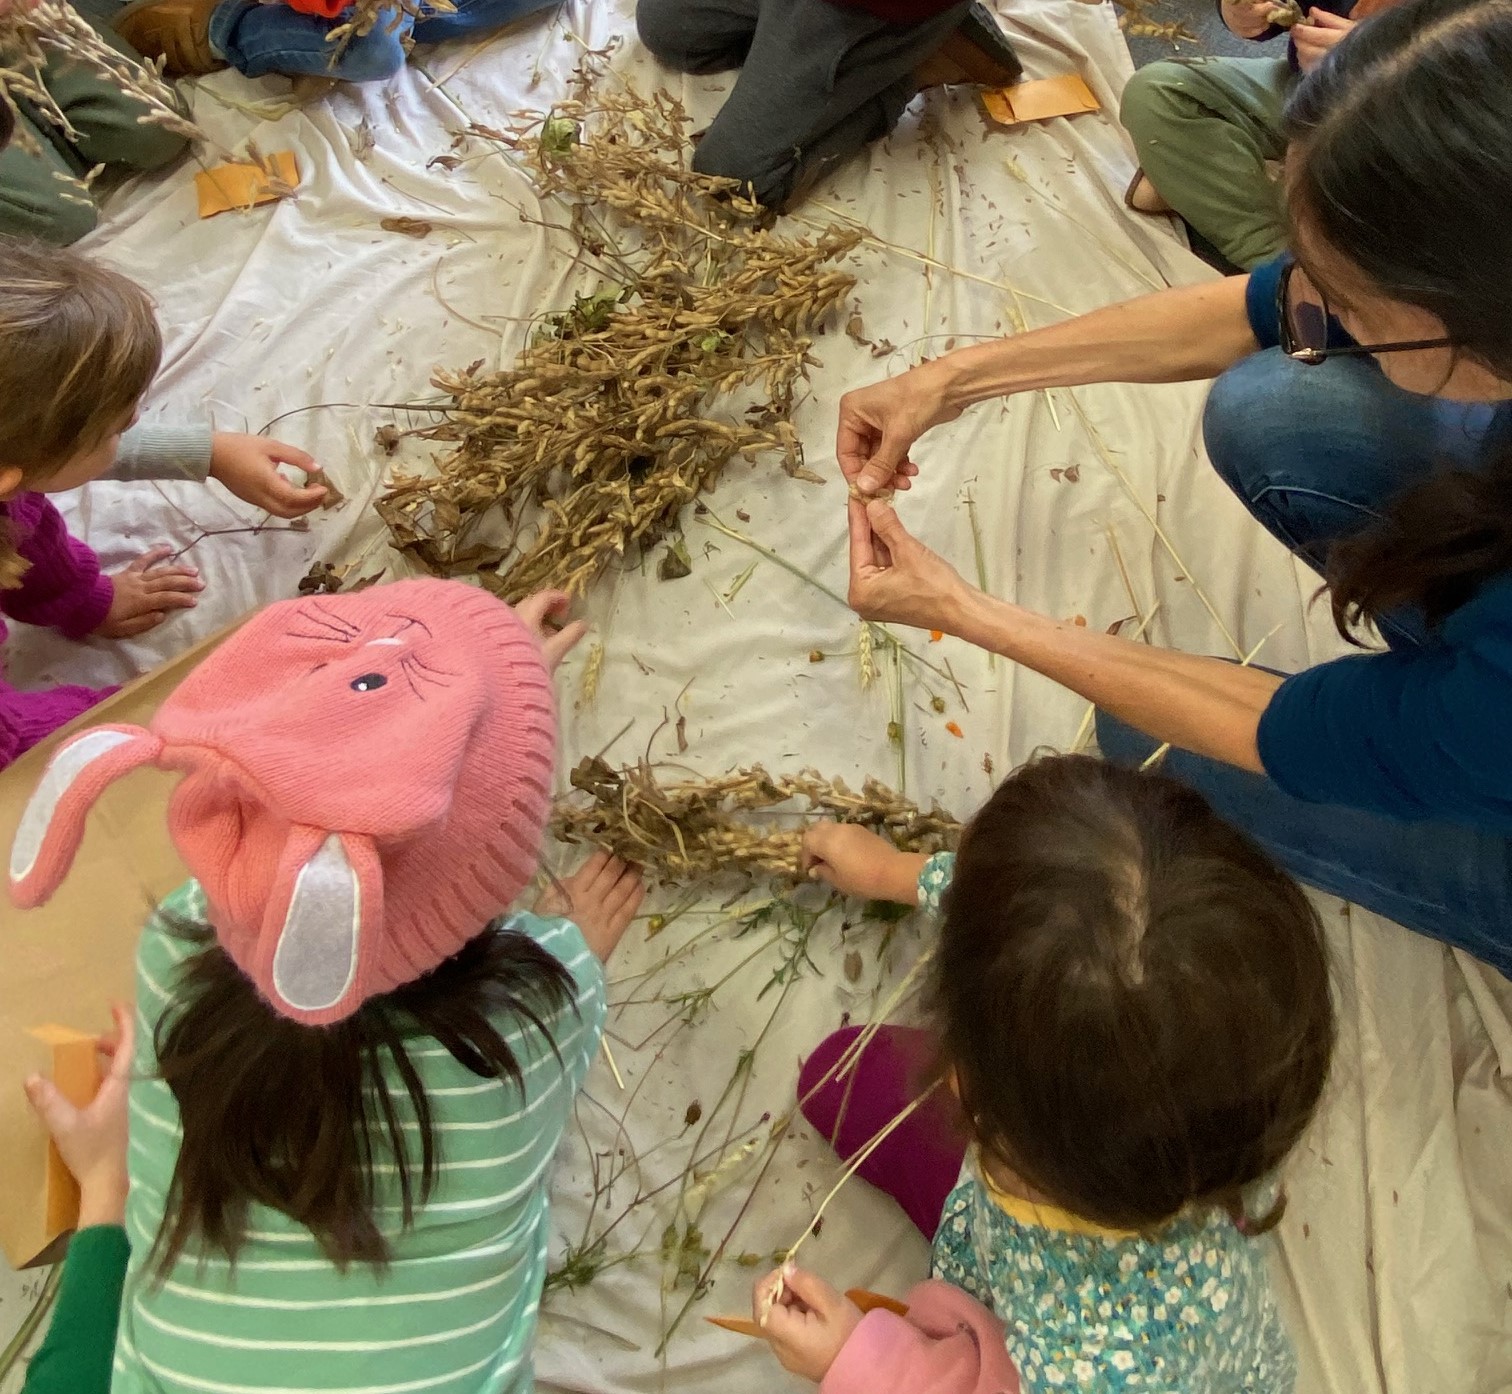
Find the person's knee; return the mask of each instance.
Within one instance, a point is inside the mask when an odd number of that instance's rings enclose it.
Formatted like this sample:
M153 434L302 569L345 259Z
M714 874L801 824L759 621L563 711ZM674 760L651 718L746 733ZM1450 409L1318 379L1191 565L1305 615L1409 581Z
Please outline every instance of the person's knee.
M152 171L165 167L180 158L188 149L191 143L187 137L167 130L160 126L143 124L135 138L130 163L137 170Z
M379 25L366 35L354 40L325 75L347 82L356 83L386 81L398 74L405 64L406 54L398 34L385 33Z
M1173 61L1165 61L1151 64L1136 71L1125 86L1120 105L1120 120L1138 146L1145 144L1158 129L1169 124L1179 105L1179 92L1185 76L1184 65Z
M659 62L668 67L684 70L692 63L694 56L690 43L686 7L678 0L637 0L635 11L636 26L641 42Z
M23 204L0 196L0 229L9 235L36 240L59 246L71 245L94 230L98 223L98 209L83 189L79 187L70 198L52 197L45 202L28 200ZM64 191L68 187L59 181L58 188Z
M1244 500L1254 500L1278 454L1277 431L1293 437L1302 418L1317 414L1332 419L1337 408L1328 391L1329 373L1320 367L1300 364L1276 349L1252 354L1224 372L1212 385L1203 412L1203 438L1212 466L1228 486Z
M771 208L780 207L792 185L797 168L797 152L785 152L786 156L754 149L749 143L723 140L716 123L694 149L692 166L695 173L737 181L742 192L748 193L761 206Z

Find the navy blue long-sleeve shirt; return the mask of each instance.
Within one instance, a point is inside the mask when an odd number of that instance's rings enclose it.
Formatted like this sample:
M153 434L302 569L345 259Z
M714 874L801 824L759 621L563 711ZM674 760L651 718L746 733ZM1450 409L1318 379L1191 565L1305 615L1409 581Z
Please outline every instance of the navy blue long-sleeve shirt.
M1288 678L1273 696L1258 725L1259 756L1266 771L1285 791L1306 801L1346 805L1406 819L1457 822L1512 837L1512 577L1492 581L1448 618L1428 646L1341 657ZM1250 276L1247 304L1252 329L1263 348L1276 347L1280 335L1275 297L1284 260L1261 265ZM1512 443L1512 403L1501 407L1487 440Z

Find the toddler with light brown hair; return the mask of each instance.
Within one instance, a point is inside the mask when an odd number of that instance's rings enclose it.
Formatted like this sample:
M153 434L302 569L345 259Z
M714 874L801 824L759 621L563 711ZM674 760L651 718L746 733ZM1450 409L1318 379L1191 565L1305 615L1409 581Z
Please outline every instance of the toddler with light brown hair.
M195 568L170 563L170 547L154 547L115 575L104 575L94 551L70 535L49 497L98 479L216 479L240 498L282 518L301 516L322 502L324 487L297 488L277 471L280 462L311 472L315 461L301 450L260 437L178 427L135 427L139 405L158 368L163 344L151 301L142 289L123 275L70 252L0 237L0 644L6 636L4 618L55 629L73 639L135 637L161 624L172 611L191 608L204 584ZM114 689L62 686L39 692L18 692L0 674L0 768Z

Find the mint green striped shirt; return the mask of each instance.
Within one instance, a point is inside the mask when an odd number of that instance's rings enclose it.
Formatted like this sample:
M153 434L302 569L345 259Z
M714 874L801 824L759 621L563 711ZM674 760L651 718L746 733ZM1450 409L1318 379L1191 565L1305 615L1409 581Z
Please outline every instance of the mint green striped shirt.
M252 1208L248 1238L233 1269L222 1256L186 1252L164 1283L146 1269L181 1141L176 1101L157 1075L153 1034L174 986L177 967L196 950L155 917L144 931L138 951L137 1058L130 1100L130 1191L126 1221L132 1251L115 1358L112 1394L292 1394L296 1391L343 1391L347 1394L506 1394L532 1387L531 1355L547 1258L549 1183L552 1159L598 1045L604 1014L604 973L575 925L519 914L511 923L564 963L576 983L576 1008L545 1019L562 1059L528 1023L511 1023L508 1039L524 1074L524 1097L513 1083L480 1079L436 1043L416 1042L409 1053L427 1089L441 1151L437 1185L408 1232L401 1232L398 1188L380 1199L380 1222L392 1244L393 1260L385 1272L354 1264L343 1274L324 1258L309 1232L274 1210ZM205 922L204 894L192 881L168 897L163 909L178 921ZM406 1128L418 1127L396 1073L389 1074L391 1094Z

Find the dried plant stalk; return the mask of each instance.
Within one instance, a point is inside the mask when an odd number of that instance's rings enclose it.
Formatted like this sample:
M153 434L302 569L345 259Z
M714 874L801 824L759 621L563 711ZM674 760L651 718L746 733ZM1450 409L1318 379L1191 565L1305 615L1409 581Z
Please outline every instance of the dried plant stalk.
M931 854L953 846L961 825L936 805L927 812L872 778L857 792L808 770L794 776L773 777L758 765L715 779L662 785L648 763L615 770L596 757L582 760L571 776L572 788L591 797L587 804L568 796L557 804L552 831L562 842L594 844L650 871L665 884L687 884L734 871L798 883L803 826L756 827L753 815L785 812L795 821L819 815L867 827L908 851Z
M332 62L339 58L354 38L365 36L381 24L390 34L403 23L405 16L418 21L432 14L455 14L456 6L453 0L356 0L348 12L350 18L327 33L326 42L332 45Z
M504 143L520 157L541 195L563 202L581 253L612 269L615 280L542 321L510 370L484 374L478 364L433 379L452 398L444 423L426 434L457 443L430 478L396 476L377 506L397 545L435 575L478 574L486 586L511 601L548 586L581 595L611 562L642 553L675 530L685 507L714 484L731 461L775 451L788 474L814 482L791 420L796 387L809 365L813 331L849 296L855 281L828 264L858 245L858 232L828 229L813 238L780 237L763 225L759 208L737 196L733 182L695 174L686 164L688 116L668 93L592 93L581 76L578 97L505 133L474 127L472 134Z
M72 141L79 135L46 87L43 74L51 54L89 69L145 107L139 122L158 126L196 141L204 135L181 111L172 88L153 66L133 60L113 48L64 0L39 0L33 5L14 4L0 8L0 101L15 120L14 140L23 148L36 154L36 142L21 115L20 100Z

